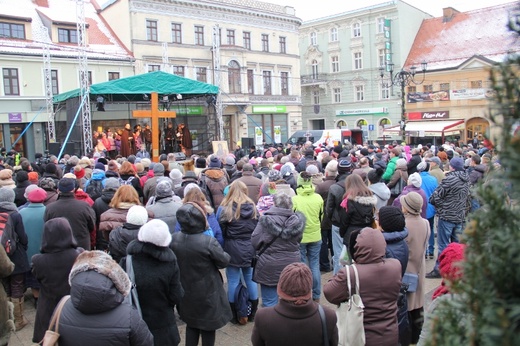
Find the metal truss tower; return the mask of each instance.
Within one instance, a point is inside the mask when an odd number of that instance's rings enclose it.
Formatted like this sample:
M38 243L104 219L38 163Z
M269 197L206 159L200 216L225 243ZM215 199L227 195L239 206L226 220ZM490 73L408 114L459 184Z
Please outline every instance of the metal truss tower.
M167 42L163 42L162 45L162 67L161 69L162 71L170 73L171 72L169 69L169 61L168 48L168 44Z
M91 116L89 92L89 87L88 66L86 50L87 48L86 23L85 16L85 1L89 0L76 0L77 22L78 59L79 61L80 103L82 119L83 145L83 149L85 155L91 152L93 145L92 137Z
M221 71L220 48L220 28L218 24L213 26L213 55L214 77L214 84L219 88L219 92L216 98L215 103L216 118L218 127L217 140L224 140L223 119L222 115L223 109L221 91Z
M55 123L53 105L53 96L51 74L51 65L50 50L50 46L48 42L43 42L43 65L45 94L46 100L47 121L47 125L49 140L50 143L56 143ZM48 31L46 27L41 28L44 37L48 37Z

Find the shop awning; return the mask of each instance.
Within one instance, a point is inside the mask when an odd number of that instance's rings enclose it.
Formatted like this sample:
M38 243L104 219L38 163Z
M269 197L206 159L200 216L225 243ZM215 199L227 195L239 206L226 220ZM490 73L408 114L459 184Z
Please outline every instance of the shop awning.
M414 137L439 137L458 133L464 129L464 120L437 121L433 121L410 121L406 123L406 135ZM400 125L389 127L384 129L384 135L395 135L400 133Z

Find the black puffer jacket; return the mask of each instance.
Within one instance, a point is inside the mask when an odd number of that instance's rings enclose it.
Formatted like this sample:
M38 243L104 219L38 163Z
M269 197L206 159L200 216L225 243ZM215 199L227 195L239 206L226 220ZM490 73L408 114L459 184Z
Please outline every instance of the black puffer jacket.
M129 294L131 286L130 280L122 268L105 254L99 251L88 251L79 255L70 273L69 280L71 287L70 300L65 303L59 322L60 346L131 346L148 346L153 345L153 337L146 324L141 318L136 310L125 297Z
M331 221L333 225L339 227L341 222L339 213L341 208L340 204L343 199L343 196L345 192L345 179L350 174L343 174L337 177L337 183L330 186L327 198L325 205L325 213Z
M16 234L17 238L17 246L15 252L9 256L10 260L15 264L15 268L12 274L19 274L24 273L30 270L30 267L26 252L28 247L28 238L24 226L21 215L18 213L16 205L14 203L6 202L0 202L0 212L9 214L9 218L8 221Z
M149 243L144 243L134 239L128 246L128 254L132 256L132 260L135 276L135 282L139 297L140 305L142 309L143 318L154 337L154 345L178 345L180 341L180 337L176 322L174 311L174 306L179 304L184 294L180 279L180 273L176 256L170 248L166 247L159 247ZM126 269L126 257L122 264Z
M131 241L137 239L138 233L141 226L125 222L123 225L116 228L109 234L109 247L110 254L114 260L118 263L120 262L121 258L125 257L127 253L127 247Z
M347 208L340 207L339 215L340 217L340 234L344 239L343 243L348 246L351 232L360 229L367 227L371 227L374 214L374 210L378 199L374 196L362 197L358 196L353 199L347 199Z
M224 249L231 257L230 265L237 267L250 267L252 258L256 254L251 242L251 236L259 220L253 218L255 205L248 203L241 205L240 216L239 220L225 221L222 218L222 208L219 208L220 214L218 211L217 216L224 238Z
M305 218L304 214L290 210L273 206L262 215L252 235L251 242L257 253L267 246L275 237L276 239L260 256L256 265L254 278L255 282L268 286L277 286L279 277L283 269L289 264L301 261L300 248L300 244L305 226Z

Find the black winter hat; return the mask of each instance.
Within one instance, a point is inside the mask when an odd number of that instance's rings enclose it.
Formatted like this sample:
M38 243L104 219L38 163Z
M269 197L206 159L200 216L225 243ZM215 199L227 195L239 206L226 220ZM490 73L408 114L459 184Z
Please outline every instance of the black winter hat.
M207 221L206 216L201 208L193 203L187 203L180 207L176 213L177 221L179 222L182 232L185 233L195 234L204 232L207 228Z
M24 171L25 170L21 170L16 173L16 181L20 183L28 180L28 172Z
M403 212L399 208L392 206L385 206L380 208L379 213L379 223L384 232L395 232L402 231L405 227L405 218Z
M45 167L45 172L49 174L56 174L57 170L57 168L55 164L53 163L48 163Z

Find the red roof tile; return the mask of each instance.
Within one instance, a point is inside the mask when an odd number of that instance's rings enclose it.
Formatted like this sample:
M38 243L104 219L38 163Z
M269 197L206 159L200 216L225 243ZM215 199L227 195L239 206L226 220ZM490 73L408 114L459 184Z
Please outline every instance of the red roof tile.
M520 52L520 46L516 40L516 36L507 28L509 13L516 9L517 3L510 3L461 13L455 13L451 20L445 21L443 17L433 18L424 20L417 34L405 64L408 67L413 65L418 66L423 61L428 62L428 70L433 70L456 67L473 56L479 55L494 61L501 61L508 52Z
M88 38L89 44L110 45L112 44L110 40L100 29L97 22L92 18L86 18L86 21L88 25L88 29L87 30L88 34Z

